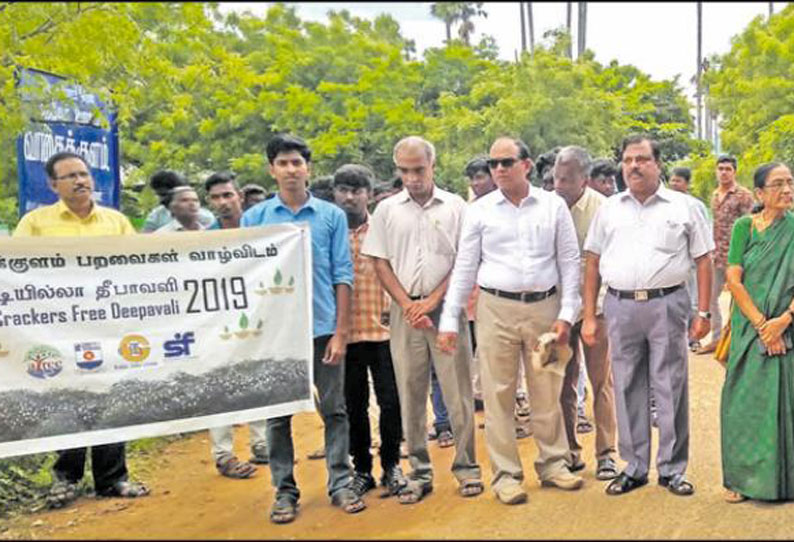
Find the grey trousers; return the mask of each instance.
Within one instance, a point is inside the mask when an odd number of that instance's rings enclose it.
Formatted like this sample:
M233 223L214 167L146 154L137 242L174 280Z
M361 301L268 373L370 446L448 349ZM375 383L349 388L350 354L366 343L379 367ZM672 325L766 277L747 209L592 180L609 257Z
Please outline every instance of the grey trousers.
M635 478L642 478L648 475L650 461L651 434L649 392L652 386L657 408L659 435L659 444L657 454L657 471L660 476L684 474L687 466L689 437L688 415L687 322L691 303L685 287L666 296L645 301L619 298L607 293L604 304L612 362L618 426L619 455L628 463L624 472Z
M392 303L390 321L390 345L401 410L403 430L412 470L409 477L422 483L432 483L433 473L427 446L427 410L431 362L435 369L450 419L455 445L455 454L451 470L458 481L481 478L481 472L475 456L474 424L471 369L471 348L465 313L460 316L457 348L453 355L443 354L435 345L437 331L429 329L415 329L403 320L403 312L397 303Z
M715 266L713 269L712 291L710 311L712 315L711 321L712 337L712 341L715 342L720 338L723 324L719 303L719 297L723 290L726 281L725 268L719 268Z

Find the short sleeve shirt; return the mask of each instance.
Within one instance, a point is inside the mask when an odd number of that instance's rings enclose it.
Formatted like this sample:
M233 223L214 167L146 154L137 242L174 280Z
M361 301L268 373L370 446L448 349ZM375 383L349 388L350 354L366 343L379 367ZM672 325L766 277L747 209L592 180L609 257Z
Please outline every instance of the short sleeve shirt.
M88 216L81 218L71 211L61 199L54 204L38 208L28 213L21 219L14 232L13 237L46 236L66 237L71 236L94 236L134 234L135 230L125 215L115 210L95 204Z
M689 277L693 260L706 254L715 248L703 216L688 201L686 195L668 189L660 184L657 191L641 204L629 191L621 192L607 199L598 210L589 230L583 250L600 255L599 270L605 284L619 290L633 290L670 287L684 283Z
M362 254L388 260L396 276L409 296L429 295L447 276L454 264L466 203L461 197L434 186L431 199L421 206L404 190L384 200L376 207L367 237L362 247Z

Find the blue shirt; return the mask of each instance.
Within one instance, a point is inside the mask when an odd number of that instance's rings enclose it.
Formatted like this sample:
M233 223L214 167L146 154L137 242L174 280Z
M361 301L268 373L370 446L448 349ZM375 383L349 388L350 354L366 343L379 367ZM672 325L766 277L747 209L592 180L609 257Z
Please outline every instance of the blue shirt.
M311 196L297 212L293 212L281 199L279 194L270 199L263 201L247 210L242 217L240 227L247 227L286 223L307 222L311 233L313 268L313 337L332 335L336 329L336 302L334 285L341 284L353 285L353 268L349 243L347 219L345 213L335 205Z

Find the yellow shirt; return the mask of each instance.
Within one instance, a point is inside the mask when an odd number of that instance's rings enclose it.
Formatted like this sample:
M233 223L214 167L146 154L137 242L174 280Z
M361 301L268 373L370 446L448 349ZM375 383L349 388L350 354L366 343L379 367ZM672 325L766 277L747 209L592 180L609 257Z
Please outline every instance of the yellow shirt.
M135 230L125 215L115 210L94 204L90 214L84 218L80 218L69 209L61 199L57 203L35 209L23 216L13 234L14 237L38 236L60 236L58 237L117 235L134 234Z

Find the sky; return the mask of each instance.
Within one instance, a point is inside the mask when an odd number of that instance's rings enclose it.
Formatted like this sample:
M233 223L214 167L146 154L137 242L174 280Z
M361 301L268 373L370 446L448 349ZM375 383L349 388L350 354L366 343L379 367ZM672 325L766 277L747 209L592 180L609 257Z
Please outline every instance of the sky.
M696 2L588 2L587 7L587 26L586 47L594 52L596 61L606 65L615 58L621 64L632 64L656 80L669 79L679 75L679 84L694 106L695 97L694 79L697 67L697 27ZM415 41L418 53L429 47L441 47L445 38L444 23L430 15L431 2L370 2L348 3L322 2L286 2L297 7L297 14L303 19L325 22L327 11L347 9L354 16L371 19L381 13L390 13L400 24L402 36ZM740 33L755 16L768 16L769 2L703 2L703 37L702 52L704 57L730 52L732 38ZM486 2L483 7L488 17L474 19L475 29L472 42L477 43L484 34L496 38L502 60L513 60L521 44L519 2ZM537 43L546 31L566 26L566 2L533 2L534 35ZM221 2L221 11L250 11L262 16L272 3ZM575 52L577 27L577 3L572 3L573 47ZM786 2L773 2L773 8L776 14L785 7Z

